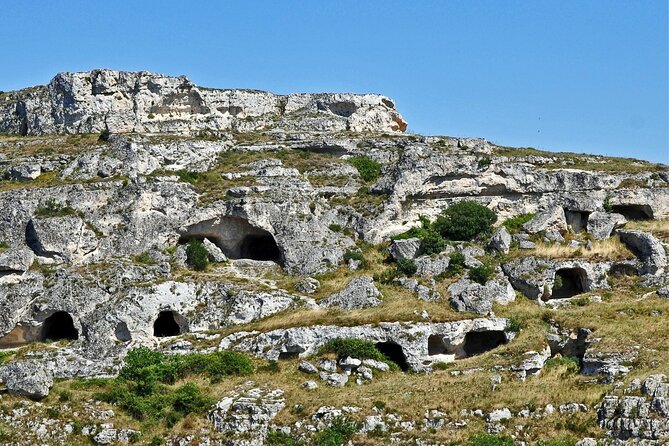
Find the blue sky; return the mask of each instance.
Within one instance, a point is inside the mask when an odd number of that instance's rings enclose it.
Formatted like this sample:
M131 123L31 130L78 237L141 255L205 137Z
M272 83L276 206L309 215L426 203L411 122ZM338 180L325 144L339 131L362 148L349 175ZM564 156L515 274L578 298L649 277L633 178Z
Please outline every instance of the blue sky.
M410 132L458 136L479 136L506 145L634 157L669 163L668 4L666 0L625 1L605 0L370 1L352 0L322 1L140 1L4 1L0 21L3 67L0 71L0 90L6 91L48 82L56 72L106 68L155 71L173 75L185 74L200 85L225 88L256 88L280 93L328 91L376 92L391 96L409 123Z

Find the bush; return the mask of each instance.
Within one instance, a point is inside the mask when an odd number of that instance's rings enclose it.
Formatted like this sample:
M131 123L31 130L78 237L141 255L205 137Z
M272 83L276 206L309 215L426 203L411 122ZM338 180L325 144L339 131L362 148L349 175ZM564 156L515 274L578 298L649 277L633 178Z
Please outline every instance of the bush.
M484 264L470 269L469 274L469 278L474 281L484 286L494 273L494 269L491 266Z
M330 426L317 434L315 438L314 445L319 446L341 446L348 442L357 432L360 428L360 424L345 417L336 417Z
M350 164L354 166L358 171L360 175L365 182L371 182L376 180L380 176L381 170L381 164L374 160L370 158L362 156L356 156L358 157L353 157L348 160Z
M202 271L206 270L209 262L208 258L209 254L206 248L202 242L198 240L191 240L186 250L187 259L186 260L187 264L197 271Z
M503 226L511 233L516 233L521 231L524 224L531 220L537 214L533 213L529 213L525 214L522 214L508 219L503 222Z
M116 404L130 415L139 420L165 418L168 425L174 425L180 418L191 413L202 413L214 403L196 384L189 383L174 389L166 386L190 375L206 375L214 382L228 375L242 375L250 373L253 369L251 361L244 355L238 352L225 351L203 354L165 356L162 352L155 352L145 347L140 347L129 352L125 360L126 364L120 371L118 378L105 382L105 390L95 396L101 400Z
M465 444L468 446L513 446L514 444L512 437L494 435L488 434L481 434L471 437L470 440Z
M111 134L112 133L108 130L110 129L105 129L100 133L98 137L98 141L103 142L108 142L110 138Z
M203 174L193 171L184 170L180 170L175 172L176 174L182 182L187 182L192 184L196 183L202 178Z
M176 389L172 405L175 410L183 414L196 413L202 413L206 411L214 404L214 400L210 397L203 394L202 390L194 383L188 383Z
M578 443L575 439L569 438L566 438L562 439L557 439L546 441L539 441L535 444L538 446L574 446Z
M319 354L332 353L336 354L340 358L344 358L348 356L360 359L373 359L382 361L386 361L386 357L381 353L371 341L347 338L337 338L329 341L319 349Z
M433 224L433 228L439 232L442 237L453 240L471 240L478 237L482 237L490 234L493 225L497 219L496 214L485 206L473 201L461 201L453 204L442 213Z
M364 258L361 252L357 251L347 250L344 255L343 258L344 261L347 262L350 260L360 261L364 261Z
M342 226L338 224L334 223L333 223L328 226L328 228L333 232L342 232Z
M417 267L416 263L414 259L399 259L396 265L398 272L410 276L417 272Z
M421 238L421 251L426 254L437 254L444 250L446 243L444 239L437 231L431 230L426 230Z
M552 369L561 368L565 369L563 375L569 375L578 373L580 369L580 361L577 357L569 356L556 356L547 360L544 367L547 371Z

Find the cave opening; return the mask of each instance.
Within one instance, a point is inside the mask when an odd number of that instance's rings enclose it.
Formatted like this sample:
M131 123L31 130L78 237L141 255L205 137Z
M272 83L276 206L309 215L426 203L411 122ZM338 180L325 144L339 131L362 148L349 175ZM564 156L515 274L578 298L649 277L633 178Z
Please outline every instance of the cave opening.
M287 360L296 359L300 356L298 352L296 352L283 351L279 353L278 360Z
M428 338L428 355L432 356L439 355L448 354L450 353L444 341L442 336L438 335L430 335Z
M272 235L268 234L266 235L247 235L242 242L240 249L240 258L246 258L254 260L279 262L281 258L281 253Z
M565 209L565 214L567 225L571 227L574 232L581 232L586 230L590 212L580 211L574 211Z
M132 340L131 334L126 323L120 320L116 325L114 333L117 340L122 342L126 342Z
M380 342L375 344L376 348L385 356L391 361L395 363L403 371L409 371L409 366L407 362L406 357L401 346L395 342L389 341L387 342Z
M227 216L217 219L204 221L188 227L180 236L179 243L187 243L192 239L201 240L208 239L222 250L229 259L247 259L265 261L271 261L282 264L283 255L272 233L252 225L246 218Z
M154 337L170 337L179 335L186 331L185 326L185 319L176 312L170 310L166 310L160 312L154 324Z
M466 357L477 355L488 351L507 343L507 339L504 331L496 330L486 331L468 332L465 336L464 342L462 347Z
M648 205L613 205L611 210L615 213L621 214L628 220L648 220L653 219L653 212L652 208Z
M74 326L73 320L70 314L64 311L57 311L44 320L39 337L40 341L77 340L79 336L78 332Z
M553 289L550 298L554 299L567 298L583 293L586 289L587 273L581 268L565 268L556 270Z

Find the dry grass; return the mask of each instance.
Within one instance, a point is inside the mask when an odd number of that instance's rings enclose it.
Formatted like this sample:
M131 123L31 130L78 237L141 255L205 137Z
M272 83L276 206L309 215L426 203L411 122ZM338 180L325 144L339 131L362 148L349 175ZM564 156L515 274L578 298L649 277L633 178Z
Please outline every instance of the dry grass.
M564 244L547 244L542 242L538 242L536 247L533 251L527 250L522 250L522 255L526 255L530 254L542 257L554 259L561 259L582 258L590 260L616 260L633 258L634 254L615 236L605 240L597 240L593 241L592 249L588 250L583 247L572 248Z
M669 219L660 219L656 220L636 220L630 221L626 224L625 229L631 229L640 230L653 233L657 237L664 240L669 239Z

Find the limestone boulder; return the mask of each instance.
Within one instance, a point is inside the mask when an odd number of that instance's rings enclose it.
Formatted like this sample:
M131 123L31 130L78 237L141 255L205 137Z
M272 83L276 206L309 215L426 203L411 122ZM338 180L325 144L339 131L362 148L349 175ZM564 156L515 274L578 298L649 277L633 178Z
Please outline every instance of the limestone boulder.
M609 237L613 231L622 227L628 222L623 215L615 213L609 213L598 211L597 212L593 212L589 215L587 223L587 232L592 235L593 238L597 240L603 240Z
M367 308L376 306L381 303L381 294L374 284L373 278L369 276L361 276L351 280L345 288L341 291L325 298L320 303L320 307L336 307L347 310Z
M652 234L636 230L619 230L620 240L633 250L637 255L643 264L641 274L660 274L664 271L667 264L667 258L665 250L661 242Z
M53 383L53 378L51 374L39 361L33 360L27 360L23 361L14 361L0 368L0 379L5 385L10 394L24 396L32 399L39 400L44 398L48 395Z

